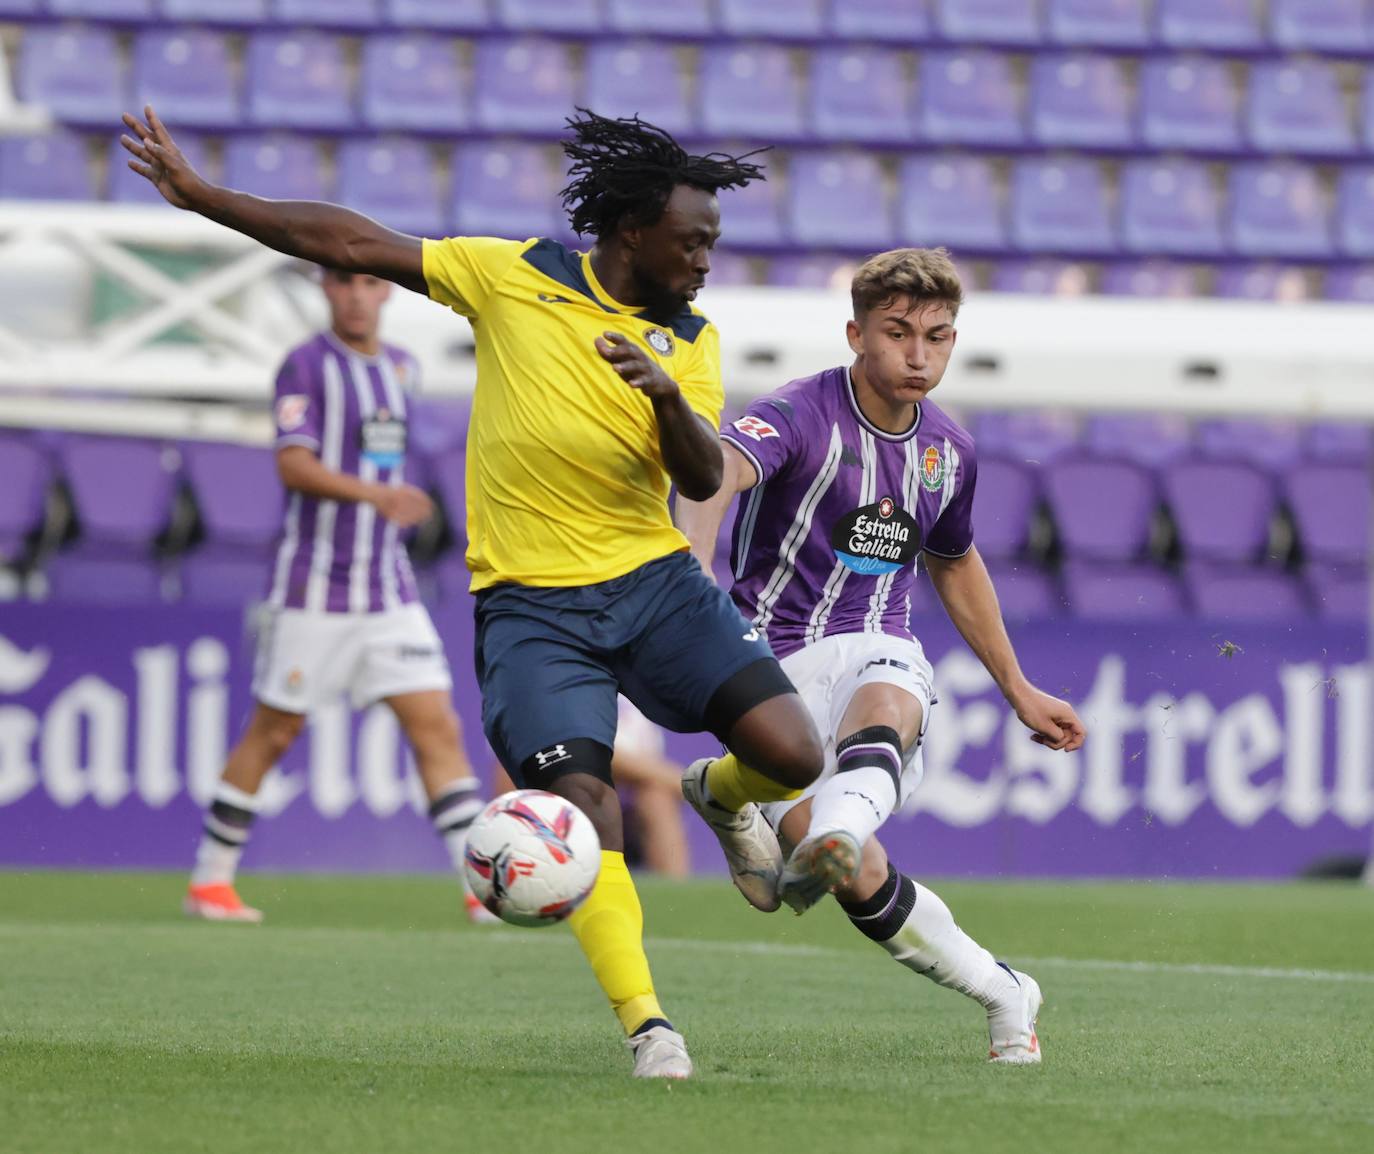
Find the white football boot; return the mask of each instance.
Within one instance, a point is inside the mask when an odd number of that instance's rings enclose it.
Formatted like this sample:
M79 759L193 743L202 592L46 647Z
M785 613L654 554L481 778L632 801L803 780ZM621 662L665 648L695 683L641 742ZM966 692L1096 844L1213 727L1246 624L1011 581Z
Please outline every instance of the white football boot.
M998 964L1014 977L1019 986L1004 1001L989 1008L988 1015L990 1047L988 1060L993 1063L1012 1064L1038 1064L1043 1060L1035 1027L1043 999L1039 984L1031 977L1000 962Z
M633 1076L639 1078L655 1078L686 1079L693 1074L693 1065L685 1046L685 1040L681 1034L664 1026L656 1026L626 1039L625 1044L633 1053L635 1057Z
M861 847L853 836L842 830L834 830L807 839L797 846L788 860L779 878L778 893L780 902L784 902L799 916L837 888L851 883L857 875L861 862Z
M710 800L705 787L706 770L714 759L704 758L692 763L683 774L681 785L684 798L715 833L725 855L733 883L754 907L765 912L772 912L779 907L778 884L783 865L782 852L775 833L756 804L750 801L739 813L732 813Z

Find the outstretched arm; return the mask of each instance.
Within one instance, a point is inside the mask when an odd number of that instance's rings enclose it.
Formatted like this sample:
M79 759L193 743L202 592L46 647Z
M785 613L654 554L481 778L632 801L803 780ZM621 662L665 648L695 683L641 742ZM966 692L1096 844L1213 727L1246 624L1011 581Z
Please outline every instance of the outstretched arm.
M971 547L963 556L947 559L931 553L924 554L931 581L947 613L975 655L979 658L1036 742L1057 750L1076 750L1082 746L1087 731L1071 705L1036 688L1023 674L1003 622L993 583L976 548Z
M708 576L714 580L713 561L720 526L730 503L738 493L751 488L759 482L753 465L731 444L722 441L723 459L723 480L715 494L704 501L694 501L678 494L675 510L677 524L689 541L691 550Z
M122 119L132 135L121 136L121 143L133 157L128 167L151 182L171 205L201 214L280 252L334 269L375 275L427 296L420 239L390 230L362 214L323 202L268 200L215 185L202 178L186 160L167 129L149 104L145 109L146 122L126 112Z

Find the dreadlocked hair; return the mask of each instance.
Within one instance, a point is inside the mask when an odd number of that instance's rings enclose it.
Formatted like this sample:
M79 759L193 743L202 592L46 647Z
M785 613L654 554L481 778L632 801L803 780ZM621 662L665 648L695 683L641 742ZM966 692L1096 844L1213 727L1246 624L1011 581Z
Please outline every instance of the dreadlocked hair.
M658 221L674 188L682 184L712 192L742 186L764 178L762 166L747 162L747 158L767 150L759 149L739 157L717 152L701 156L689 155L666 131L637 117L611 119L578 107L579 116L566 119L572 137L561 145L570 162L570 181L560 194L575 233L600 237L610 235L622 218L649 225Z

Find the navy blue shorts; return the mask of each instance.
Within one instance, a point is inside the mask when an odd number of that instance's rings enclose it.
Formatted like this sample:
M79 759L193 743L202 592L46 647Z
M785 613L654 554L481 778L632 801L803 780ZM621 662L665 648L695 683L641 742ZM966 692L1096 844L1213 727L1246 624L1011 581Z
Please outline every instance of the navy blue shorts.
M614 745L617 723L617 691L625 694L652 722L681 733L711 729L708 704L728 679L761 661L771 663L784 689L789 686L763 637L744 619L727 594L707 578L692 555L682 551L652 561L618 578L588 586L562 588L498 585L479 592L476 599L475 666L482 697L482 727L496 755L520 785L526 760L577 738L595 742L608 752Z

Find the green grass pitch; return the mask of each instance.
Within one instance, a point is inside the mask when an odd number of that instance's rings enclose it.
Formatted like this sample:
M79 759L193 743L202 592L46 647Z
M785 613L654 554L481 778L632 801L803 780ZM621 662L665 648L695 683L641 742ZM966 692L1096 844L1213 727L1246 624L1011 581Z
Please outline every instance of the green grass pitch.
M194 925L179 918L180 874L0 873L0 1150L7 1154L242 1152L550 1154L880 1152L1325 1152L1374 1150L1374 893L1353 887L1015 883L938 885L963 925L998 953L1034 972L1045 989L1041 1068L988 1068L982 1010L900 968L827 906L801 918L753 913L723 882L641 882L650 955L662 1000L691 1045L699 1077L684 1084L634 1082L614 1021L566 929L472 928L461 922L452 880L246 876L241 889L269 914L264 927Z

